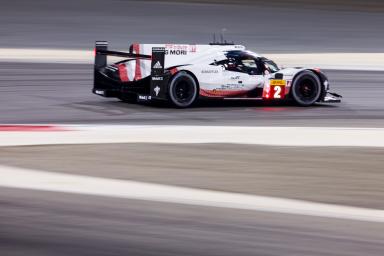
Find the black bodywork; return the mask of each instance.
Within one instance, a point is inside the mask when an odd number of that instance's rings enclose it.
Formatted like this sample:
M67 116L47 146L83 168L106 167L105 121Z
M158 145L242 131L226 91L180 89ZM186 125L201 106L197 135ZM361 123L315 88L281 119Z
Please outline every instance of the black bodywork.
M95 49L94 80L93 93L101 96L108 97L124 98L127 95L135 95L139 101L144 101L156 99L161 100L165 100L167 97L167 85L171 74L168 70L164 70L165 49L162 47L154 47L152 50L152 55L147 55L135 54L131 52L108 51L108 43L105 41L97 41ZM138 59L144 59L151 60L151 75L142 79L136 81L122 82L120 78L117 66L120 62L121 63ZM109 65L107 63L107 56L115 56L124 58L124 60L115 64ZM155 65L156 63L160 63L160 65Z

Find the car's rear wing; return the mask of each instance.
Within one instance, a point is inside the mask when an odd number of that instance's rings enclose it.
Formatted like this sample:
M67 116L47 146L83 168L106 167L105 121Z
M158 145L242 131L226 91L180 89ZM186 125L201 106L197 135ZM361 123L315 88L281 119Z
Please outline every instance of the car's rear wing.
M146 59L151 60L151 71L150 94L146 96L149 98L165 99L167 94L167 88L168 80L164 73L165 53L165 47L152 47L152 55L134 54L136 53L128 52L114 51L108 50L108 41L96 41L95 46L95 63L94 61L95 78L96 80L96 72L102 68L107 66L107 56L112 56L125 58L125 60L134 59Z
M106 41L96 41L95 46L95 66L98 68L103 67L107 65L107 56L111 56L127 58L128 59L135 59L139 58L140 59L151 59L151 55L135 54L131 52L112 51L108 50L108 42Z

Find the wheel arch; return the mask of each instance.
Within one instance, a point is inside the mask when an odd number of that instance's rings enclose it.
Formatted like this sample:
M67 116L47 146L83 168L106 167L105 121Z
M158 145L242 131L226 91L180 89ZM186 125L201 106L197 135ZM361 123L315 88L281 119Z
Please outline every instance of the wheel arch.
M318 100L317 101L317 102L323 100L325 96L327 91L326 85L325 87L324 83L327 79L327 77L318 69L307 69L307 70L312 72L313 73L318 77L321 84L321 92Z
M182 69L178 70L173 74L171 76L169 81L171 81L175 76L181 72L184 72L190 75L191 75L195 82L197 86L199 92L200 90L200 85L198 80L196 76L192 71L184 69ZM201 93L198 93L198 97L200 94Z
M319 79L321 88L321 92L318 99L315 101L317 102L324 98L327 90L324 85L325 79L326 79L325 75L320 72L319 73L316 69L312 69L308 68L309 69L304 69L298 72L293 76L292 81L292 87L294 83L298 75L299 75L304 72L308 71L312 73ZM289 97L292 98L292 90L290 90L289 95L290 93Z
M193 72L189 70L181 69L182 70L178 70L172 74L171 75L168 81L168 90L167 88L168 93L168 97L170 101L173 101L173 103L177 106L175 107L182 108L189 107L195 103L200 97L200 86L197 78ZM192 102L187 106L178 105L178 103L175 103L171 96L171 90L170 88L173 82L173 80L179 75L184 76L188 76L190 81L193 82L194 82L196 89L196 93Z

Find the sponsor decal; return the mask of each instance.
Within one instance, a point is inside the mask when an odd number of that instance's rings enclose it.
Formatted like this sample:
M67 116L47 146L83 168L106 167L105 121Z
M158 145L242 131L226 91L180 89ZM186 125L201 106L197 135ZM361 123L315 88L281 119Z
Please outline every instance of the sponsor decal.
M104 95L104 91L102 90L95 90L95 93L99 95Z
M274 79L275 80L270 80L270 81L269 85L265 86L263 92L263 98L270 99L282 99L285 97L286 93L286 88L287 82L286 80Z
M146 101L151 100L151 96L143 95L138 95L138 99L144 101Z
M162 69L162 66L158 60L154 65L153 68L156 69Z
M184 45L170 44L166 44L165 47L165 54L168 55L186 55L189 53L195 53L197 50L197 46L195 45Z
M187 55L187 50L165 50L165 54L168 55Z
M197 51L197 46L195 45L190 45L189 50L189 52L194 53Z
M236 80L240 79L240 76L234 76L229 78L232 80Z
M273 86L286 86L286 80L270 80L270 85Z
M205 74L218 73L218 70L202 70L201 73Z
M221 87L216 89L220 90L230 90L237 89L241 89L245 86L242 84L224 84L226 85L221 85Z
M190 45L186 45L170 44L166 44L165 47L166 49L173 50L182 50L186 51L188 50L188 46Z
M162 47L152 47L152 51L157 52L163 52L164 50L164 48Z
M160 87L158 86L157 85L154 89L156 95L157 97L160 91Z
M153 75L152 80L155 81L163 81L163 77L154 77Z
M221 86L212 90L213 92L222 91L227 91L238 90L242 90L244 89L244 85L242 84L226 84L222 85L219 85Z

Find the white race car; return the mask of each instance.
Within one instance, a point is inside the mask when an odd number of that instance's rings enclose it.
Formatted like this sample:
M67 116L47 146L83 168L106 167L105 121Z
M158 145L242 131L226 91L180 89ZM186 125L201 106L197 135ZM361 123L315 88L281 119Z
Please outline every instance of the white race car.
M292 100L302 106L308 106L318 102L340 102L341 96L337 94L329 92L329 82L325 74L318 69L306 68L287 68L281 69L272 61L253 52L246 50L244 46L224 43L217 43L206 45L172 44L131 44L129 52L109 51L107 41L97 41L95 52L94 83L93 93L106 97L115 97L125 101L135 101L166 100L181 108L189 107L200 98L230 99L281 100ZM120 57L125 59L113 64L107 65L107 55Z

